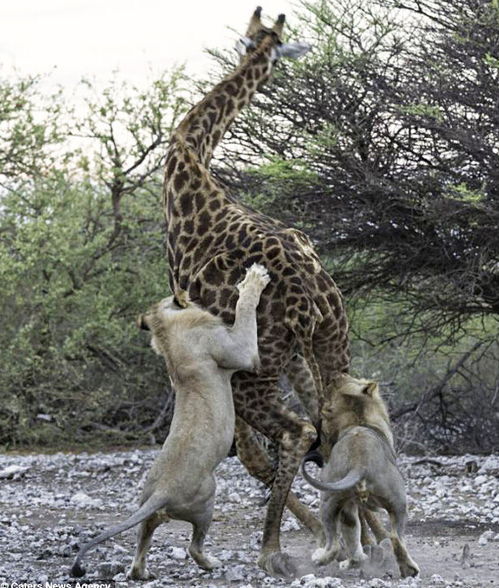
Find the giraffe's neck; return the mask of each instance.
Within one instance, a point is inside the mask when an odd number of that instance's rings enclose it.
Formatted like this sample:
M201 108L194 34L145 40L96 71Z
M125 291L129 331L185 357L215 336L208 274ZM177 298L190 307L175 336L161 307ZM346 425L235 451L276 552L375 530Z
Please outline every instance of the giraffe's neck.
M272 50L274 42L270 37L262 43L254 52L248 55L240 66L230 75L217 85L196 105L189 112L177 128L172 138L182 139L197 155L199 161L207 168L215 148L240 111L250 102L258 87L269 79L272 68Z

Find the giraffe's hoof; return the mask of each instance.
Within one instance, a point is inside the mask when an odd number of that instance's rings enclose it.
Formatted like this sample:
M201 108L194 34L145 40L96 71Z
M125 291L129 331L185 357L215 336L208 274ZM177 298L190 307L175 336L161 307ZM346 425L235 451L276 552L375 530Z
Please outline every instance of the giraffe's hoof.
M149 572L146 568L133 567L127 572L126 576L127 580L134 580L136 581L140 580L144 581L151 580L156 580L156 575Z
M271 553L261 554L258 561L258 565L266 572L271 575L278 577L291 578L296 576L297 570L296 566L292 561L289 555L281 552L273 552Z

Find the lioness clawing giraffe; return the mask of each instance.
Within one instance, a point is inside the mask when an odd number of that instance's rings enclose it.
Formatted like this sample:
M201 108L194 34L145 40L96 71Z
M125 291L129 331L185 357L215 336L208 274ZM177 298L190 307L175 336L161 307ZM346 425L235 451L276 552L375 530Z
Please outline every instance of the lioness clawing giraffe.
M233 441L235 422L231 385L231 377L236 370L258 371L260 367L257 340L256 308L262 291L270 281L265 267L255 264L248 271L243 281L236 286L239 293L233 326L227 325L218 317L201 308L184 297L184 307L180 307L172 296L161 301L138 319L139 326L151 332L151 345L156 352L164 357L176 394L175 408L169 434L148 475L142 494L140 508L124 522L102 533L79 549L72 568L72 574L78 578L86 574L80 562L87 551L103 541L134 526L139 525L136 554L129 572L130 580L148 579L152 576L146 571L146 557L154 532L158 525L172 518L191 522L193 530L189 553L200 567L210 570L221 564L217 559L204 552L204 540L212 519L216 485L214 471L220 461L226 457Z

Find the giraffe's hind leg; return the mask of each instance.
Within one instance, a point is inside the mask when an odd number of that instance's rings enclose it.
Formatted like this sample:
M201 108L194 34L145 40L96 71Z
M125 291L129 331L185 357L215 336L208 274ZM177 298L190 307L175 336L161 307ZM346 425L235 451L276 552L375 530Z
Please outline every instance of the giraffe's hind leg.
M291 577L295 572L295 568L287 556L281 552L280 539L280 526L283 512L291 485L300 465L301 461L316 437L316 430L312 425L287 409L280 399L280 390L275 379L249 380L235 380L234 393L236 413L253 427L278 444L279 452L279 462L272 486L271 496L268 505L264 528L261 553L258 562L261 567L270 574Z
M236 416L236 443L237 455L249 473L263 483L269 488L271 488L276 474L276 470L272 463L265 449L257 438L253 429L245 422L240 418ZM311 531L318 540L322 540L323 531L322 526L318 518L313 515L309 508L302 504L293 492L290 491L287 498L286 506L296 517L303 524Z

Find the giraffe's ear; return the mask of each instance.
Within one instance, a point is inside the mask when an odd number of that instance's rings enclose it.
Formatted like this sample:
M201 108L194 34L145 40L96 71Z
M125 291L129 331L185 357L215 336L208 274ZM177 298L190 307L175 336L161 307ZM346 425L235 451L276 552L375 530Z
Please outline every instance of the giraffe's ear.
M282 35L285 21L285 16L284 14L280 14L273 28L273 30L279 37L279 39Z
M307 53L307 52L311 50L311 46L307 43L301 42L293 42L291 43L285 43L281 45L276 46L275 50L278 58L282 57L286 57L296 59Z
M241 37L237 43L235 48L239 55L241 56L245 56L248 52L250 50L255 48L255 44L254 41L247 37Z

